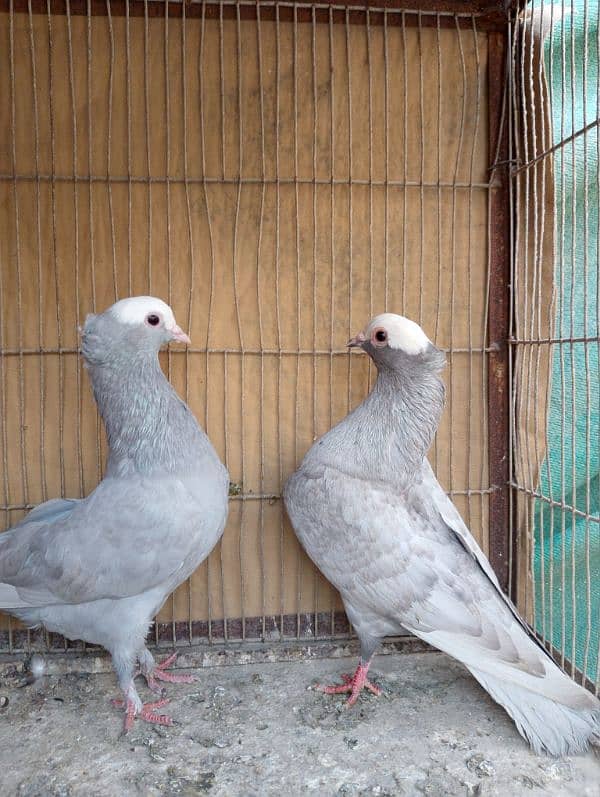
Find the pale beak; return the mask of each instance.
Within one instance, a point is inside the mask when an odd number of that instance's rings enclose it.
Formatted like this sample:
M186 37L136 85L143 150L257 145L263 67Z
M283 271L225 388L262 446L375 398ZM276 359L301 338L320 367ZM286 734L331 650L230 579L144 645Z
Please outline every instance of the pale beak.
M169 330L173 340L189 345L191 344L191 340L187 334L177 325Z
M352 347L362 347L366 340L366 338L363 332L359 332L358 334L351 338L349 340L346 345L351 348Z

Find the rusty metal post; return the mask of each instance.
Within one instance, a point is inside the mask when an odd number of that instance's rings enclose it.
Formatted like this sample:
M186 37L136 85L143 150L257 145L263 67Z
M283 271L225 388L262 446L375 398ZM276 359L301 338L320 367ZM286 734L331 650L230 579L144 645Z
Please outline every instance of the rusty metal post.
M489 451L489 474L491 488L489 514L489 558L502 588L507 592L509 588L510 535L509 524L509 408L510 404L509 385L509 358L508 345L510 317L510 221L508 143L508 114L502 112L506 86L506 65L508 38L506 33L489 32L488 39L489 141L490 165L493 177L489 197L489 302L488 343L490 351L488 365Z

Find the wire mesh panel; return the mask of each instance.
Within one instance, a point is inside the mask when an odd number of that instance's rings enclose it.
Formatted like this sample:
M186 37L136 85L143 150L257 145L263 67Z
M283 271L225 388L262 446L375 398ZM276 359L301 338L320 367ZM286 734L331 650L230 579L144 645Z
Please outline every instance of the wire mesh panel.
M103 13L59 13L10 10L0 15L0 91L8 101L2 104L0 252L1 511L5 528L17 522L30 507L51 497L89 494L102 475L106 444L78 353L77 327L88 311L96 311L129 294L155 294L169 302L194 344L160 355L168 376L204 426L231 473L230 519L221 545L160 611L155 637L174 641L330 636L348 631L338 597L303 554L286 520L280 498L282 484L314 440L364 398L373 375L367 358L349 355L344 344L375 313L390 309L416 319L448 354L448 407L431 457L437 473L486 550L489 515L487 376L489 162L488 39L476 16L397 11L378 12L297 4L181 4L176 18L169 13L173 4L135 4L141 15L107 2ZM16 624L5 617L3 644L13 649L28 640Z
M597 0L567 2L533 2L527 10L518 33L518 56L515 60L515 115L518 125L515 184L518 219L515 247L514 383L513 428L515 451L516 528L520 541L519 602L538 633L568 670L598 689L598 658L600 611L600 492L599 475L600 409L598 268L600 263L599 214L599 8Z

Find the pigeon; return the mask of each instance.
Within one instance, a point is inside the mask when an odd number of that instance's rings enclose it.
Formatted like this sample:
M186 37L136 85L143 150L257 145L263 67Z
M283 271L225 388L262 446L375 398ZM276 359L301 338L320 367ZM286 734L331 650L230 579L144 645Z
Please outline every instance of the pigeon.
M144 643L149 624L168 596L204 560L223 533L228 511L228 474L203 430L162 373L157 354L162 345L174 341L190 344L190 339L177 324L170 306L156 297L139 296L120 300L99 315L88 315L81 331L83 357L106 432L109 451L105 476L95 489L84 499L53 499L34 508L21 522L0 536L0 607L32 627L40 626L68 637L103 646L110 652L123 699L113 703L125 709L124 732L130 730L136 717L163 725L173 724L171 717L156 713L168 700L143 704L133 682L140 672L153 690L161 692L158 681L189 682L193 677L166 672L175 655L158 665Z
M461 662L509 715L534 751L558 756L583 751L600 737L600 701L561 671L503 593L491 565L438 482L426 457L444 408L444 387L439 375L446 358L413 320L386 312L373 318L363 331L351 339L347 346L360 348L371 357L379 374L368 398L313 445L284 488L285 505L295 531L309 556L340 592L347 615L360 641L360 659L353 677L345 676L341 685L319 687L328 694L350 693L348 704L354 704L363 687L376 694L380 691L367 677L372 657L382 638L405 630Z

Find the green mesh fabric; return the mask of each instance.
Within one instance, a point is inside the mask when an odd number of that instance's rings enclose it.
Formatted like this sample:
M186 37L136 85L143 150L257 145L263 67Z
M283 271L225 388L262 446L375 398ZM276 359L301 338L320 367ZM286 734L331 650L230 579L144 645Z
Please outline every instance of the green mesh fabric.
M553 347L549 412L547 422L547 450L540 477L539 492L552 501L567 504L575 510L554 506L543 500L536 501L534 518L535 541L534 570L537 630L593 681L597 679L600 618L600 536L599 427L600 405L599 342L562 343ZM598 276L599 272L599 163L598 126L554 152L554 273L556 296L553 338L598 338L599 330ZM553 144L557 144L599 117L599 0L568 3L555 3L552 12L553 23L544 40L544 64L550 93ZM550 21L550 3L535 1L534 6Z

